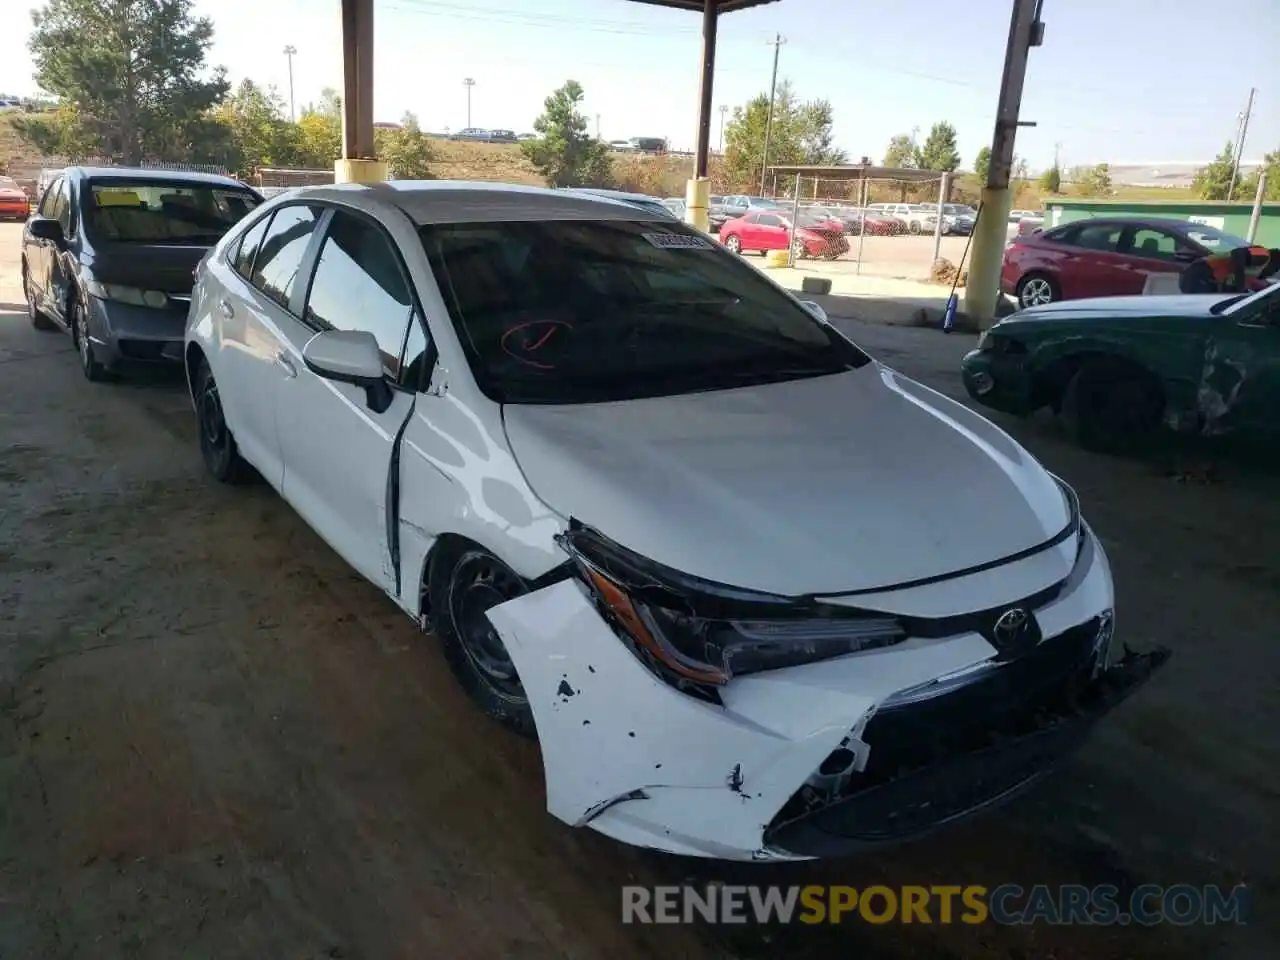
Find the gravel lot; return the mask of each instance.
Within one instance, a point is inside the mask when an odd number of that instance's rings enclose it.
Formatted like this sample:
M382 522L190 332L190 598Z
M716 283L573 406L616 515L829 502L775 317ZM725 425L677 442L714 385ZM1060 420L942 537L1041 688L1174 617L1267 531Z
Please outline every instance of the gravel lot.
M1046 786L998 813L927 841L857 860L812 865L727 868L630 851L587 831L571 831L544 813L538 752L483 720L456 689L432 640L353 574L265 487L226 491L203 477L189 408L178 378L97 387L82 379L66 337L33 331L19 310L18 226L0 225L0 791L0 958L109 958L684 957L1044 958L1257 957L1277 954L1280 922L1266 907L1277 896L1280 643L1280 501L1274 473L1236 460L1220 461L1220 483L1176 482L1158 464L1097 458L1065 445L1050 422L1001 422L1076 488L1116 568L1120 628L1135 646L1163 642L1176 651L1170 665ZM1182 929L920 926L710 930L620 925L620 883L677 882L688 876L817 883L1249 883L1255 907L1250 926ZM970 338L849 322L857 338L883 360L953 396L962 392L955 366Z

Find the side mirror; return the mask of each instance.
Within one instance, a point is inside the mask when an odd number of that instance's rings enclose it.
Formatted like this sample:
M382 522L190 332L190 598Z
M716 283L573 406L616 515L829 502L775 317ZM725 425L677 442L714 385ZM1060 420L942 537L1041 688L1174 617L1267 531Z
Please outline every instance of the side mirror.
M28 228L32 236L37 239L57 243L62 243L64 237L60 222L55 219L38 215L30 218L28 222Z
M345 382L365 389L368 406L376 412L382 413L390 406L392 392L384 374L382 358L376 338L367 331L328 330L317 333L305 344L302 353L304 363L309 371L322 378L338 382Z
M801 300L800 304L807 310L820 322L824 324L828 324L829 320L824 308L816 302L809 300Z

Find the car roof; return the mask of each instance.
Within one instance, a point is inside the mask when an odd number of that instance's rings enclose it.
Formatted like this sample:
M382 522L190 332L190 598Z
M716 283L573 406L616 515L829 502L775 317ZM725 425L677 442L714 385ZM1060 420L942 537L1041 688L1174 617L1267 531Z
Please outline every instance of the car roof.
M66 167L63 171L66 175L81 177L91 180L98 179L146 179L158 182L187 183L199 183L220 186L243 188L245 184L229 176L196 171L124 167L98 167L74 165Z
M440 181L389 181L372 184L351 183L297 187L287 195L287 202L309 199L326 200L358 207L375 208L382 203L398 207L417 224L509 221L564 220L652 220L656 222L670 222L670 216L636 206L619 196L608 196L571 189L555 189L490 182Z

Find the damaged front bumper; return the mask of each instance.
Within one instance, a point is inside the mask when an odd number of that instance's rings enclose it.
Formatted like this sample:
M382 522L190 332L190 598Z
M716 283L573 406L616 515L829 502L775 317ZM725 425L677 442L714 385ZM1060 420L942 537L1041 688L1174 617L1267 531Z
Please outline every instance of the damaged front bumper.
M1105 555L1090 533L1085 558L1061 592L1033 612L1043 639L1024 655L1006 658L978 631L939 638L912 637L892 647L735 678L719 690L719 704L693 697L658 679L615 634L581 581L567 578L495 607L488 614L516 665L533 710L543 757L549 813L571 825L591 827L622 842L679 854L737 860L811 859L914 837L1000 802L1032 783L1083 739L1092 723L1138 687L1168 655L1163 651L1107 664L1113 588ZM1008 578L993 570L991 584L1006 584Z

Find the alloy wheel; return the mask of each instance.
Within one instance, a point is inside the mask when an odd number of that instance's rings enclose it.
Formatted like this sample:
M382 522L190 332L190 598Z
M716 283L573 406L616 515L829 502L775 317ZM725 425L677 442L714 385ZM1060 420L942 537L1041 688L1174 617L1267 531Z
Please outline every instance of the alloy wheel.
M1047 279L1040 277L1035 277L1026 281L1023 285L1020 300L1022 307L1036 306L1051 303L1053 299L1053 292L1051 284Z

